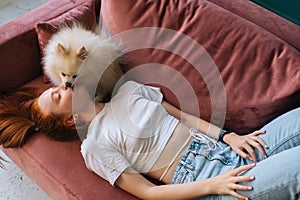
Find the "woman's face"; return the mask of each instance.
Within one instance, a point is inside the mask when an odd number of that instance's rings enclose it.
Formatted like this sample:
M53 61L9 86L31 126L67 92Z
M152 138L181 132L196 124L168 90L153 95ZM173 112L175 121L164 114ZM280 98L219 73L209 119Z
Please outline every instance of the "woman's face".
M72 96L73 92L71 88L61 85L57 87L50 88L42 93L38 99L38 104L43 112L46 113L50 113L60 115L72 115Z

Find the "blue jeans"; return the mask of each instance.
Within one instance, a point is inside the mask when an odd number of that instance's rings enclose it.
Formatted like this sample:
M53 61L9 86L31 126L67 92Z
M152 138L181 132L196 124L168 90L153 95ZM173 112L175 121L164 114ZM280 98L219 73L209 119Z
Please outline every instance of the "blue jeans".
M250 170L243 173L243 175L254 176L255 180L248 182L240 183L244 185L254 186L252 191L236 191L247 196L251 199L284 200L300 199L300 111L299 107L277 118L262 128L262 130L266 130L267 133L259 136L266 142L269 147L265 149L268 158L264 159L256 149L257 157L259 161L255 167ZM189 148L180 161L174 172L171 182L171 184L185 183L210 178L243 165L252 163L253 161L245 159L234 152L228 145L221 142L214 143L210 140L203 136L199 139L195 138L191 143ZM229 195L210 195L200 198L205 200L212 199L236 199Z

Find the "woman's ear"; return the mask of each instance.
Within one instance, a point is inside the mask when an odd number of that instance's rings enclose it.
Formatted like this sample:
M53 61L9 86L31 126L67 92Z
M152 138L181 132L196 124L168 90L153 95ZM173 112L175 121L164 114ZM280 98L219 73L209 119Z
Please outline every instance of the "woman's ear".
M63 122L65 126L71 126L75 125L77 120L78 120L78 114L74 114L72 115L63 119L65 120Z

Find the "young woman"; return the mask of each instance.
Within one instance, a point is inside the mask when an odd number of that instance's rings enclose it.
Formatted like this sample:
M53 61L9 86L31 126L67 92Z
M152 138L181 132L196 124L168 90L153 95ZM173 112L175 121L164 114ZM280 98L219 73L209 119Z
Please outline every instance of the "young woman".
M129 80L121 86L109 103L96 103L90 100L84 87L78 87L73 90L62 86L48 89L39 96L31 95L24 91L18 91L13 94L7 94L1 99L0 128L0 143L5 147L17 147L23 145L30 135L37 131L41 130L54 139L62 140L74 138L75 124L85 124L89 126L88 133L82 144L81 152L88 168L111 183L142 199L192 199L196 198L211 199L300 199L300 108L291 111L279 117L268 124L261 130L242 136L230 131L225 131L205 121L183 112L163 100L163 96L159 88L147 86ZM166 184L156 185L146 179L144 175L160 180ZM20 102L23 106L20 111ZM31 102L26 104L31 97Z

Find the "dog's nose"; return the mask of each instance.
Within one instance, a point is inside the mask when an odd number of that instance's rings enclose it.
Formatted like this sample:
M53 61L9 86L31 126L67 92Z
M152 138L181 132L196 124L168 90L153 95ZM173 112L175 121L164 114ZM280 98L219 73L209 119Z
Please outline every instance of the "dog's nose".
M72 87L72 83L68 82L66 82L65 85L67 87Z

